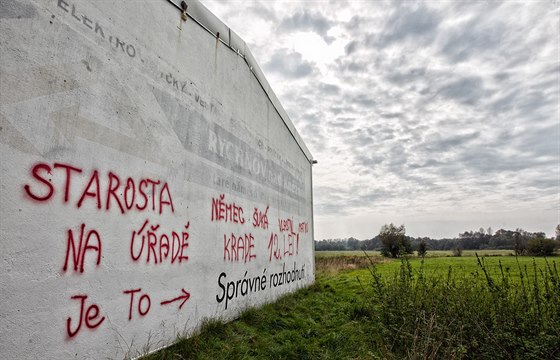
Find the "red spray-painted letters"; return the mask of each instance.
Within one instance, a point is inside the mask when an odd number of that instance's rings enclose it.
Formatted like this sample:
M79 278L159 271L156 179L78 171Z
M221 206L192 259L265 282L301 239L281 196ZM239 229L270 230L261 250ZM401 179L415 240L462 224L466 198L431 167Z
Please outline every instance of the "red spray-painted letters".
M76 295L71 297L71 299L75 299L80 301L80 310L78 324L74 330L72 330L71 325L72 321L71 317L68 317L66 327L68 336L71 338L77 335L81 328L84 322L87 328L92 329L96 328L102 324L105 320L105 316L99 317L100 311L98 305L94 304L86 306L86 301L89 295Z
M97 252L97 256L96 265L99 265L101 260L102 248L101 238L99 234L96 230L90 230L85 233L85 224L82 223L80 227L79 241L76 247L74 233L70 228L68 231L66 255L63 270L65 273L68 269L68 265L71 258L74 271L82 273L84 272L84 264L86 255L89 251L93 251Z
M56 163L51 166L45 163L40 163L33 166L31 170L32 183L23 185L24 193L31 199L40 202L51 200L58 192L62 191L64 195L62 200L64 204L75 202L77 209L90 202L97 209L109 211L113 208L124 214L132 210L141 211L150 210L162 214L165 208L174 213L174 207L169 185L165 182L147 178L135 179L131 177L123 177L110 171L106 176L101 176L98 170L91 171L87 177L86 186L72 186L75 179L84 173L83 169L66 164Z
M152 262L156 264L168 261L172 264L176 262L179 263L186 262L190 258L186 254L188 246L190 222L187 222L182 231L173 231L166 233L156 233L160 228L160 224L150 225L147 219L140 229L132 231L130 246L130 253L132 260L136 262L142 257L146 257L146 263Z

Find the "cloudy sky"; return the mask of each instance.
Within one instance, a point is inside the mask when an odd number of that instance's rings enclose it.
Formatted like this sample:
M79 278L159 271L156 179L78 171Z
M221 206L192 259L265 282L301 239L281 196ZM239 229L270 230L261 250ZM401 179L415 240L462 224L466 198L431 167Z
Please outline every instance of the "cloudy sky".
M325 1L242 1L202 0L203 4L245 40L278 97L318 163L314 168L315 239L355 237L362 239L374 237L384 223L405 224L408 236L455 237L461 232L482 227L543 231L552 236L560 217L560 2L555 0L518 2L474 1Z

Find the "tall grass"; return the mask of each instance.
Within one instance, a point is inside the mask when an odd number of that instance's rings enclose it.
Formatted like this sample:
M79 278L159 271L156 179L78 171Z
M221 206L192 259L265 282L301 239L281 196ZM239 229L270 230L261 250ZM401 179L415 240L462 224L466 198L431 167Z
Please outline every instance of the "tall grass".
M316 259L317 277L314 285L282 297L277 301L257 309L247 309L238 320L228 323L217 320L208 321L196 335L151 355L146 359L325 359L560 359L560 281L557 260L504 257L488 257L434 258L394 261L367 254L361 257L343 256Z
M470 273L456 273L451 265L444 276L434 274L426 275L423 260L417 271L413 269L408 259L401 259L400 268L391 276L381 275L374 263L370 268L373 288L371 320L379 326L379 331L372 334L376 347L381 350L386 358L435 359L551 359L560 358L560 284L558 268L555 261L545 261L545 267L538 267L534 259L531 266L517 264L515 268L505 267L499 262L500 271L498 276L491 274L484 259L477 256L478 268Z
M372 324L368 320L369 312L362 313L364 301L370 298L365 294L371 291L367 286L367 269L344 271L333 276L329 275L325 272L318 272L316 284L281 297L275 302L256 309L251 308L242 313L237 320L227 323L216 320L207 321L198 333L167 348L147 356L145 360L208 359L315 359L319 360L342 359L380 359L381 355L373 348L371 342ZM341 260L328 262L324 264L329 272L338 267L355 267L355 263L347 263ZM362 287L356 280L356 275L362 278Z
M325 256L315 258L315 267L317 272L322 274L335 275L342 271L347 270L364 269L368 267L368 265L388 262L389 260L379 255L365 256L362 254L355 254L351 255Z

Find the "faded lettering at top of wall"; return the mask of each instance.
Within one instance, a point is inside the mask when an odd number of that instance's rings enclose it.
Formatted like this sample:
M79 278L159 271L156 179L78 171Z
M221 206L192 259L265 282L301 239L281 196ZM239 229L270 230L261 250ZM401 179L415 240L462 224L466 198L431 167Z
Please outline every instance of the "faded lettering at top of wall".
M131 58L137 57L137 47L130 43L125 42L125 41L117 36L109 34L98 21L87 16L86 14L79 12L75 4L67 0L57 0L58 7L70 15L85 27L96 34L100 38L109 42L112 49L119 51Z
M166 116L178 139L186 150L194 153L252 181L255 181L265 186L300 202L305 201L305 184L302 178L302 172L296 170L292 164L284 166L263 155L259 149L250 145L221 126L206 119L200 112L185 108L170 95L153 87L152 92ZM285 159L284 164L290 163ZM267 152L266 147L262 152Z
M215 123L213 128L208 129L208 142L207 151L202 151L202 155L224 166L228 166L237 172L250 177L297 200L303 200L304 192L304 183L293 175L289 171L273 161L264 157L260 152L256 150Z

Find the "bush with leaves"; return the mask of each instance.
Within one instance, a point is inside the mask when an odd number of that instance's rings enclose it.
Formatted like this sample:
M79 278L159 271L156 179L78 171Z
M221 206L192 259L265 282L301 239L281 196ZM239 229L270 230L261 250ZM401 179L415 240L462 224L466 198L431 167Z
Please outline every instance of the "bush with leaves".
M529 255L538 256L550 256L554 254L555 249L560 246L560 242L552 239L548 239L543 236L538 236L531 239L527 242L526 250Z
M425 241L423 240L422 239L418 245L417 250L418 257L419 256L423 258L426 256L427 252L427 245Z
M381 229L378 237L380 238L382 244L381 253L384 256L388 257L397 258L405 254L410 254L413 252L411 243L409 237L408 239L405 235L406 230L404 225L396 226L392 223L388 225L386 223Z
M373 288L370 313L375 323L380 324L373 338L377 347L386 351L386 358L395 359L558 359L560 355L560 281L557 263L546 261L544 266L537 267L535 260L530 267L522 266L517 262L517 269L510 269L499 264L500 271L497 276L489 271L485 259L478 258L479 270L467 274L450 266L446 275L435 275L425 271L423 259L419 269L413 269L409 260L403 257L399 271L394 274L382 275L374 264L370 267Z

